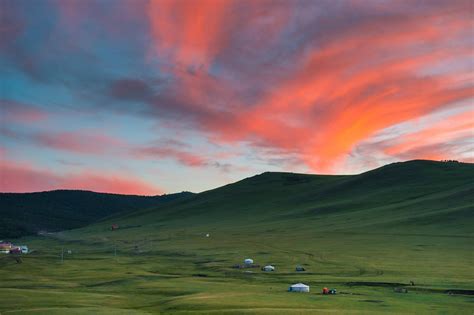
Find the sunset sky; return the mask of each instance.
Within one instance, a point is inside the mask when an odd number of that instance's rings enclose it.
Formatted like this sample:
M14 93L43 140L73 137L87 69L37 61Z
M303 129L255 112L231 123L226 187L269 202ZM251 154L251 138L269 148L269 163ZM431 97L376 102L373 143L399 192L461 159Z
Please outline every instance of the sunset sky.
M467 162L474 162L474 76L473 71L474 1L344 1L186 0L160 1L124 0L97 1L81 0L34 1L0 0L0 190L4 192L25 192L58 189L84 189L105 192L143 194L171 193L186 190L199 192L266 171L283 171L330 174L349 174L362 172L388 163L413 159L455 159Z

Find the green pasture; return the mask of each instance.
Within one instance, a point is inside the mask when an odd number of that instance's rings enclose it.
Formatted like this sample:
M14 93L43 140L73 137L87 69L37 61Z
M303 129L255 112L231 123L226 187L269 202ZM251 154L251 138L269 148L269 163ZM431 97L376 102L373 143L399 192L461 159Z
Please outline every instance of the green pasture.
M412 162L384 168L356 176L317 176L277 173L268 173L154 208L132 212L124 216L116 216L81 229L17 240L30 246L32 253L22 257L22 263L16 263L12 256L0 256L0 314L381 314L474 314L474 295L473 165L449 165L441 163ZM265 273L258 268L238 269L231 267L242 262L246 258L251 258L261 266L272 263L277 271ZM310 293L287 293L289 285L302 282L310 286ZM329 296L320 294L323 287L336 288L340 294ZM306 272L295 272L296 265L304 265ZM407 288L408 293L396 293L393 288ZM115 231L110 230L111 223L121 227Z
M29 242L35 251L18 264L10 257L1 258L2 278L0 286L0 313L5 314L138 314L143 313L238 314L242 313L259 314L363 313L470 314L474 300L472 296L463 294L447 294L449 290L474 290L472 256L472 239L459 237L403 236L360 234L313 235L308 239L302 234L288 239L285 235L269 235L261 238L247 233L227 235L216 231L208 238L198 233L156 234L145 242L133 242L117 233L103 243L71 242L55 239L33 240ZM260 265L271 263L277 267L276 272L266 273L257 269L235 269L230 267L250 256ZM301 282L311 286L310 294L286 292L288 285ZM324 286L338 289L339 295L327 296L319 294ZM407 287L408 293L394 293L394 287ZM65 254L61 263L61 248L71 249L73 254ZM296 264L302 264L308 271L294 272Z

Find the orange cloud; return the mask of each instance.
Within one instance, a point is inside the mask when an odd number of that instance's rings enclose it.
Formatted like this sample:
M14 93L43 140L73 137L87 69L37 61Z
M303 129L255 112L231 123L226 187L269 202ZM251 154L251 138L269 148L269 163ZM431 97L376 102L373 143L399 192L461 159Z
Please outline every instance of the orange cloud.
M334 165L348 156L355 146L384 129L453 105L474 95L468 67L453 74L450 69L454 64L468 61L472 52L472 41L468 38L471 19L466 7L468 3L459 2L454 5L435 4L419 10L390 10L386 7L375 7L383 11L364 15L350 23L345 23L344 16L337 16L335 23L315 15L316 23L307 25L324 28L319 32L300 28L303 24L297 19L305 12L283 3L270 6L273 15L266 16L261 9L264 2L244 2L250 6L245 13L245 23L239 21L238 2L210 0L197 2L187 1L154 1L150 3L149 17L157 56L164 53L168 62L175 65L168 73L173 76L175 86L164 92L168 96L155 99L154 107L164 107L186 115L215 141L230 143L244 141L256 147L274 148L284 153L298 154L302 161L316 171L331 172ZM265 33L247 34L248 29L260 30L268 17L271 22ZM245 34L248 41L241 41L238 34ZM434 65L445 69L437 72L433 71ZM302 45L295 48L293 41ZM272 50L281 51L280 56ZM247 47L241 43L258 47Z

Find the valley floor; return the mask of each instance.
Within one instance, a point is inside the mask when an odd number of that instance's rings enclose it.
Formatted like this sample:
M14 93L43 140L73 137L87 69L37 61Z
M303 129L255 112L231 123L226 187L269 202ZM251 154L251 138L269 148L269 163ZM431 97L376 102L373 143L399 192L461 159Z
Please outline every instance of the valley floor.
M0 314L326 314L342 313L357 314L471 314L474 307L474 272L471 236L398 235L379 233L346 233L288 232L268 231L264 235L236 230L214 230L207 239L204 231L185 229L178 231L143 232L138 235L130 232L93 234L83 239L73 233L46 238L25 239L33 250L31 254L22 256L22 264L16 263L11 256L0 256ZM265 273L257 269L233 269L232 265L240 263L249 256L259 265L273 264L276 268L275 272ZM301 282L311 286L310 293L287 293L289 285ZM339 294L331 296L320 294L323 287L337 288ZM395 293L394 287L406 287L409 293ZM299 273L294 269L299 263L307 270Z

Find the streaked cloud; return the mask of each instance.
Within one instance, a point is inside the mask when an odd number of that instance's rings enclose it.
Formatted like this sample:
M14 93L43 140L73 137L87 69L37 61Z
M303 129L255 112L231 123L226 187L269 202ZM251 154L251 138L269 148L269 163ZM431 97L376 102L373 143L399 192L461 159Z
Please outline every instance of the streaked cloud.
M1 116L0 120L2 125L9 123L29 123L42 122L48 118L48 113L45 111L32 105L14 101L8 100L4 100L0 99L0 110Z
M164 178L189 177L206 172L210 178L200 189L265 170L306 171L325 173L348 173L361 171L395 161L419 158L471 160L473 113L469 107L474 97L472 62L472 1L276 1L224 0L50 1L34 2L22 1L2 1L1 43L0 64L7 74L2 102L2 137L10 156L16 156L35 150L42 159L30 158L38 170L58 161L75 161L74 170L109 161L109 167L119 170L126 164L143 175L149 167L159 169ZM61 176L67 172L67 163L61 163Z
M162 194L162 190L154 185L137 178L130 174L116 173L108 173L97 170L84 170L79 172L59 174L49 170L37 167L31 164L23 162L11 161L2 159L0 162L0 191L5 192L29 192L60 189L67 189L90 190L99 192L103 192L127 194L152 195Z

